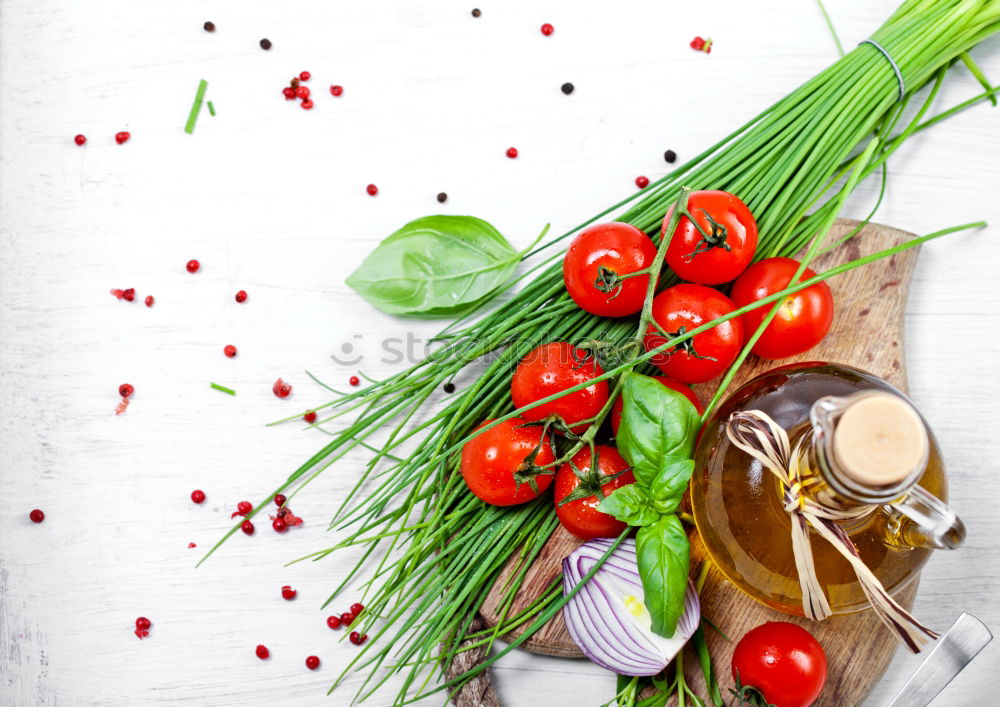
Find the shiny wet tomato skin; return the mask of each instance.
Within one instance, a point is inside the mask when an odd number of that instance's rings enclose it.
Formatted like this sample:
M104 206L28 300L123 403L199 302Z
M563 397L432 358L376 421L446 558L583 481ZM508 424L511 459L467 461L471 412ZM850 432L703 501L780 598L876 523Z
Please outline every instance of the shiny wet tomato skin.
M753 259L758 241L757 224L749 209L737 196L723 191L708 190L692 192L689 197L687 209L706 233L719 236L712 242L707 241L687 216L681 216L666 253L666 263L681 279L701 284L714 285L731 281L742 273ZM668 212L662 225L665 234L673 209Z
M752 686L761 694L766 702L777 707L808 707L814 703L823 689L827 675L827 657L821 645L806 629L792 623L779 621L762 624L746 633L735 648L732 661L733 678L743 686Z
M587 381L605 372L592 355L565 342L551 342L536 348L523 357L516 369L511 382L511 393L514 406L519 408ZM606 381L601 381L524 412L522 417L531 421L543 420L555 414L575 433L583 433L588 423L575 424L596 416L608 399L608 386Z
M752 349L754 354L767 359L780 359L803 353L821 342L831 327L834 315L834 303L831 289L826 282L820 282L785 298L774 317ZM792 258L775 257L762 260L750 266L734 283L731 294L735 305L741 307L780 291L789 285L800 263ZM741 315L744 336L750 338L773 305L764 305ZM817 274L807 267L798 281L807 280Z
M691 401L700 415L704 412L704 406L696 394L689 385L665 376L651 376L656 380L668 388L681 393ZM613 405L611 413L611 423L613 432L616 436L620 424L623 407L622 397L618 397Z
M641 275L620 280L612 291L601 291L597 283L606 282L609 277L628 275L649 267L655 258L657 250L651 239L636 227L625 223L612 222L590 226L579 233L569 245L563 264L564 281L567 291L576 304L586 311L599 316L620 317L637 313L641 310L649 283L649 275Z
M722 373L736 359L743 342L743 327L739 317L734 317L694 336L686 342L655 356L651 360L664 374L685 383L695 383L707 381ZM652 305L653 319L667 332L674 335L692 330L717 318L730 313L735 309L732 300L713 288L697 284L683 283L664 290L654 298ZM668 340L650 325L645 338L645 347L648 352L664 343Z
M474 437L463 445L460 465L463 478L471 492L485 502L499 506L510 506L530 501L543 493L553 482L553 474L538 474L533 477L538 488L537 493L528 482L517 483L515 474L541 441L542 426L525 426L526 421L519 418L512 418ZM541 446L534 460L535 465L541 467L555 460L551 446L547 440ZM478 429L492 421L487 419L476 428Z
M561 504L562 500L580 485L580 481L568 462L560 467L555 478L554 493L556 514L564 528L577 537L584 540L596 538L617 537L626 529L626 524L596 509L601 500L595 495ZM618 488L635 482L634 476L627 463L615 448L607 445L595 445L598 460L597 472L602 475L609 476L623 472L614 479L601 485L601 490L605 497ZM570 460L585 475L592 467L591 449L585 447Z

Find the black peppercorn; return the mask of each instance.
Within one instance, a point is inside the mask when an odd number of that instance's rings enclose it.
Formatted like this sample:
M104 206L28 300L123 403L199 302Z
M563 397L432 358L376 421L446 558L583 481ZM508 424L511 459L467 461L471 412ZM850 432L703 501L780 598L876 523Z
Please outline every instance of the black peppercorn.
M209 32L213 32L215 31L215 27L214 23L210 21L206 21L203 26L205 31Z
M443 387L445 393L451 394L456 390L455 385L451 382L446 382Z
M436 198L439 203L445 203L447 200L447 194L444 192L442 192L438 194Z
M667 150L664 154L664 158L667 163L674 163L677 157L676 153L672 150Z
M262 49L267 50L271 48L272 44L270 40L266 38L262 38L259 43Z
M471 12L472 16L476 18L480 17L482 11L478 8L474 8Z
M562 92L566 95L570 95L574 90L574 85L569 82L565 82L561 87Z

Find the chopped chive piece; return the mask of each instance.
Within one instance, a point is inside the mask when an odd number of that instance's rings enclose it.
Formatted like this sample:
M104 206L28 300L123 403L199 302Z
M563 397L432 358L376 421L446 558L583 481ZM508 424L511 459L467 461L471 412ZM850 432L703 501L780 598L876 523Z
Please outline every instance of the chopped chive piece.
M199 84L193 104L184 130L189 134L193 133L195 125L204 97L207 87L207 81L202 79Z
M235 396L236 392L228 387L222 386L213 382L212 381L211 387L216 390Z
M207 101L207 107L211 116L214 117L216 114L212 101L208 100L210 101Z

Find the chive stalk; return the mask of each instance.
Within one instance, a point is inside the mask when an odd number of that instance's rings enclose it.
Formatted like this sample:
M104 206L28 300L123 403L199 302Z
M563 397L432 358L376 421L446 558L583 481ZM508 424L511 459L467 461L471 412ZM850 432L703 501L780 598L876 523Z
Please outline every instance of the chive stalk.
M207 81L202 78L199 83L195 98L184 129L187 134L192 134L202 105L207 88Z

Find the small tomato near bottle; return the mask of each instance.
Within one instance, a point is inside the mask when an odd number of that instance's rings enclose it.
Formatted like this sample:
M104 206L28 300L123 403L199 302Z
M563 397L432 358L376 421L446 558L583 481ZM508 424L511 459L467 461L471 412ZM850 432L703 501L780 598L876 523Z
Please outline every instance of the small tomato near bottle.
M735 195L723 191L703 190L689 194L687 210L694 217L681 216L666 251L666 263L681 279L700 284L712 285L729 282L739 276L751 262L756 250L758 239L757 224L748 207ZM667 213L663 223L663 233L665 234L673 212L672 207Z
M822 646L806 629L789 622L767 622L747 632L736 646L732 660L733 677L744 693L756 693L774 707L808 707L813 704L821 692L827 678L827 658Z
M819 282L784 299L774 317L753 347L752 352L765 359L779 359L803 353L820 343L832 325L834 310L832 291L826 282ZM762 260L750 266L734 283L731 293L735 307L742 307L787 288L801 263L791 258L775 257ZM774 304L762 306L741 315L744 334L749 339ZM807 280L817 274L807 267L798 281Z
M586 540L605 537L617 537L626 529L626 524L597 509L601 501L616 489L635 482L634 476L627 462L613 446L595 445L593 453L589 447L585 447L559 468L556 474L554 492L556 514L564 528L577 537Z

